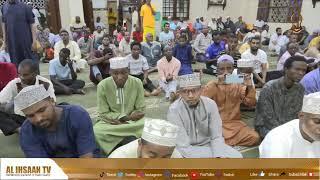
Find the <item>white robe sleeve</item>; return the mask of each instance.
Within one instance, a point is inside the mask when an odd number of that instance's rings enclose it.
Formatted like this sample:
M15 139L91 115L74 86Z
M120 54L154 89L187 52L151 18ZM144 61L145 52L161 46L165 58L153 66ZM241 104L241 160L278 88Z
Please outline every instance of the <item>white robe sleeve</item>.
M290 141L285 139L282 137L286 137L286 135L277 133L274 131L270 131L262 142L259 147L260 158L289 158L290 147L288 142Z

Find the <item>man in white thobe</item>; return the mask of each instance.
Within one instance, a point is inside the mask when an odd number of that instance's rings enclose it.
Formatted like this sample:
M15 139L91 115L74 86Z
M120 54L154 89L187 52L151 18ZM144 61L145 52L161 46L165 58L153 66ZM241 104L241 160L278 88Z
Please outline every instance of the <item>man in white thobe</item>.
M315 92L317 93L310 94L304 97L302 110L299 115L299 119L293 120L274 129L269 132L261 144L259 148L261 158L320 158L320 92Z
M279 40L282 34L282 30L281 28L277 28L275 33L271 36L269 45L269 49L270 51L274 51L275 53L279 55L280 54L281 46L279 43Z

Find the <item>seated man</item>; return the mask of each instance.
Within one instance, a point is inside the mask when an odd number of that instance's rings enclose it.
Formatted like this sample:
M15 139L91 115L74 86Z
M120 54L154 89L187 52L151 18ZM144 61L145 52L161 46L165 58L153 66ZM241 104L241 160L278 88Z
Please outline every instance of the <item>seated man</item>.
M126 56L130 54L131 52L130 44L131 44L130 40L130 36L129 32L125 32L124 35L124 39L123 37L119 44L119 51L121 56Z
M146 58L150 69L149 68L149 73L154 72L157 70L156 65L157 67L157 62L162 56L161 45L160 43L153 40L153 36L151 33L147 33L145 39L146 37L146 42L142 42L141 45L142 49L141 50L141 54Z
M296 55L297 52L299 56L298 50L299 52L299 44L297 43L290 43L292 42L288 43L287 51L281 56L278 62L277 66L277 70L279 71L283 70L283 66L287 59L292 56L295 55ZM302 54L301 56L303 56Z
M113 50L114 54L117 50L116 46L113 44L111 44L111 41L109 36L108 35L104 35L103 39L102 40L102 46L101 44L98 48L98 50L102 52L105 48L111 48Z
M276 32L272 34L272 36L270 38L269 46L269 50L275 52L278 56L280 53L281 45L279 43L279 39L281 38L282 34L282 30L279 26L277 29L276 27Z
M126 58L119 57L110 59L110 73L112 77L105 79L99 83L97 91L98 105L98 111L99 115L97 123L94 126L95 137L97 142L107 156L119 144L124 144L133 139L140 138L141 136L144 124L144 112L145 106L143 86L141 80L138 79L129 75L128 62Z
M208 27L207 26L203 26L203 27L200 34L198 34L195 40L193 46L194 51L195 49L196 55L196 60L200 62L206 62L207 59L205 55L206 51L211 44L212 42L212 37L209 33Z
M85 86L85 82L81 80L77 80L77 75L75 71L75 65L72 59L70 59L70 50L67 48L62 48L59 54L59 57L54 59L50 61L49 66L49 72L50 78L54 86L55 92L57 94L63 94L67 95L76 94L82 94L86 93L81 89Z
M216 103L212 100L206 97L201 96L202 90L200 82L200 74L190 74L190 75L179 76L179 87L180 85L179 94L182 96L174 102L169 108L167 116L168 121L178 126L180 129L177 141L177 149L184 158L214 158L218 157L222 158L226 157L239 158L243 156L240 153L231 147L226 145L222 134L222 123Z
M23 124L21 128L20 141L21 148L27 158L76 158L80 157L85 158L96 157L98 152L93 133L92 122L88 113L82 108L78 106L56 106L43 85L33 85L25 88L16 96L14 102L18 109L22 111L26 115L27 119Z
M261 40L260 36L256 36L252 38L249 40L250 48L241 55L241 59L245 59L252 60L255 62L254 73L253 71L254 77L254 82L256 85L256 87L261 87L266 83L267 71L267 66L268 62L267 59L267 55L263 50L259 49L261 45Z
M180 37L179 35L178 42L175 46L173 50L173 56L179 60L181 64L181 66L178 74L181 75L191 74L193 73L192 64L193 59L192 48L190 44L187 40L187 36L185 35L181 35Z
M73 40L76 41L83 35L83 30L85 29L86 25L86 23L78 16L76 16L74 20L71 21L73 21L71 25L70 23L70 30L72 34Z
M176 141L178 134L179 127L176 126L164 120L154 119L146 120L143 130L141 138L131 142L130 143L119 148L114 151L108 158L171 158L177 158L181 157L175 148L177 142Z
M110 72L110 66L109 59L110 59L115 56L114 55L113 50L110 48L108 47L102 50L103 51L97 50L95 53L94 58L88 61L88 65L90 66L90 80L96 85L104 79L111 76L110 75L109 70Z
M307 64L305 58L300 56L292 56L285 62L284 67L284 77L268 82L261 91L257 104L256 108L255 129L259 133L262 140L270 130L288 122L289 121L297 118L302 106L302 104L304 93L304 88L299 82L305 74L307 69Z
M177 80L179 69L180 71L181 64L179 60L172 56L172 49L169 45L164 48L164 54L165 56L158 61L157 66L160 80L159 81L160 88L164 91L165 91L165 96L167 100L172 100L176 92L177 87L177 83L176 78Z
M310 94L304 97L303 102L302 110L299 114L299 118L288 122L270 131L265 138L261 144L259 148L261 158L320 158L320 151L319 147L320 137L320 123L320 93L318 92L316 93Z
M310 93L320 92L320 68L318 68L310 72L304 76L300 83L302 84L305 90L305 95L312 94Z
M170 24L171 23L168 22L164 23L164 28L162 32L161 32L159 36L159 40L162 46L163 47L168 46L166 45L173 46L175 37L174 38L174 34L171 30L170 32Z
M218 106L220 115L222 120L223 132L223 137L225 138L226 144L233 146L253 146L259 143L259 136L257 132L247 126L241 119L240 105L243 104L250 107L255 106L256 102L256 92L250 75L245 75L243 84L226 84L226 76L232 74L234 67L234 60L231 56L227 55L222 55L218 60L217 64L218 66L218 82L212 81L208 83L203 92L203 95L208 97L216 102Z
M90 29L88 28L87 27L84 31L84 36L80 38L77 42L78 45L80 49L82 58L86 60L88 60L90 56L93 51L93 49L94 39L90 37Z
M18 69L19 77L14 79L8 83L5 87L0 93L0 105L4 106L0 111L0 128L5 136L11 135L19 131L21 126L25 120L23 112L19 111L16 107L13 102L16 95L24 88L33 85L37 85L42 84L48 92L53 100L56 101L53 85L52 85L51 81L41 76L37 75L38 65L36 62L30 59L24 59L19 65Z
M305 54L305 56L310 57L316 58L320 59L320 40L317 45L316 43L316 46L315 46L308 48L308 49Z
M67 30L63 29L61 30L60 31L60 36L62 40L56 43L54 47L54 56L55 58L59 58L59 54L61 50L61 49L66 48L70 50L70 59L74 60L76 63L76 67L77 71L79 71L86 68L87 64L87 62L85 59L81 59L81 53L80 49L78 45L75 41L70 40L69 34Z
M214 31L212 34L213 43L207 48L206 53L207 62L206 63L206 69L203 70L204 73L212 75L216 73L216 58L226 50L226 46L224 41L221 40L221 33L217 31Z
M153 85L152 81L148 78L148 74L149 66L147 60L144 56L140 54L141 52L141 44L137 42L133 42L131 45L131 54L125 57L128 61L129 65L129 74L139 79L143 82L143 84L145 91L145 96L158 96L160 93L160 89L158 89Z

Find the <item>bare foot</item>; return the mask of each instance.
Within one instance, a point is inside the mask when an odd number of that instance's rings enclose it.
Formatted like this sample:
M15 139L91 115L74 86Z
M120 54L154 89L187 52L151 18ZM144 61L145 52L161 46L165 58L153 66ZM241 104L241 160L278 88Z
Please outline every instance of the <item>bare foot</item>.
M85 95L85 91L83 89L79 89L75 91L75 94Z
M154 90L151 94L153 96L158 96L161 92L162 91L158 88Z
M145 91L144 94L145 97L147 97L151 96L151 93L147 91Z

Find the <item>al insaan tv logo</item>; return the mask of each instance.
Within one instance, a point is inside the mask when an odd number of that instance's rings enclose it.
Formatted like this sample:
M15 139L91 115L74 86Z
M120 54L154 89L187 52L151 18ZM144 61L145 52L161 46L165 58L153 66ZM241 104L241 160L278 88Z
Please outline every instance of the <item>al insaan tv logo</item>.
M68 177L60 167L52 159L40 158L27 159L23 158L2 158L0 159L1 163L1 168L0 179L68 179Z
M49 176L51 175L51 171L52 167L50 166L7 166L6 169L6 176Z

